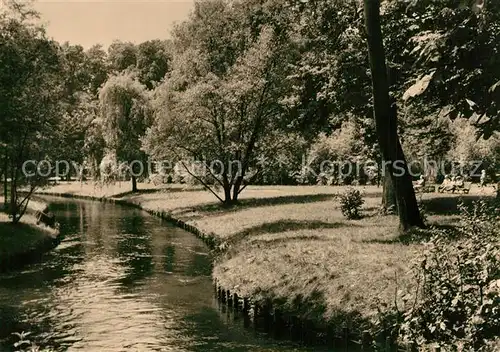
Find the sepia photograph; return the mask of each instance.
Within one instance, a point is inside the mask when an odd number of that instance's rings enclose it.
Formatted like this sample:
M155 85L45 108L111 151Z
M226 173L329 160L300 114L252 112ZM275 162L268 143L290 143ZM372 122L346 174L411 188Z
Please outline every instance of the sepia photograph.
M0 0L0 352L500 352L500 0Z

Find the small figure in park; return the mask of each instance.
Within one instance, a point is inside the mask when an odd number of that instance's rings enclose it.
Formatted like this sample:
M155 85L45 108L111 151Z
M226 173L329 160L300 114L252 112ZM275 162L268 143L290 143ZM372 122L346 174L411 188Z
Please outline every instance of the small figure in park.
M415 190L418 191L423 190L423 189L425 186L425 179L424 175L421 175L415 186Z
M486 185L486 171L484 168L481 172L480 181L480 187L485 187Z
M459 173L454 179L454 183L455 187L460 187L458 188L464 187L464 179Z
M445 175L445 177L443 181L438 190L442 192L445 191L452 191L455 189L455 185L453 181L451 179L449 175Z

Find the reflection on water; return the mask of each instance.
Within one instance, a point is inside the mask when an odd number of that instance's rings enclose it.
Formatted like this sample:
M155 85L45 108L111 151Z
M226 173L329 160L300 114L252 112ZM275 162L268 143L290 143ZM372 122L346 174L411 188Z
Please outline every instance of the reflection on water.
M141 211L104 203L51 199L51 207L60 222L65 239L57 249L44 257L44 262L27 267L22 271L0 275L0 351L9 351L12 347L12 332L31 331L32 337L38 344L55 348L60 351L290 351L299 349L267 339L235 323L228 323L214 301L212 292L210 259L203 243L193 236Z

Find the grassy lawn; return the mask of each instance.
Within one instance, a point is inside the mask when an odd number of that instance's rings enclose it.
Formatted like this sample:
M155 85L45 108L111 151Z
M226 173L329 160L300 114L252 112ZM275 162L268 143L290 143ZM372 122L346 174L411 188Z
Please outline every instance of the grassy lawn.
M129 193L131 190L131 182L119 182L107 185L100 185L90 181L81 183L73 181L69 182L62 181L56 185L39 190L43 192L66 193L80 196L109 197ZM182 185L156 186L153 184L139 183L138 187L140 191L151 191L163 189L169 187L175 189L183 189L186 187Z
M377 309L384 305L393 305L395 300L400 298L398 293L411 290L413 281L410 271L413 260L421 248L420 244L406 241L399 237L397 216L382 216L378 214L382 189L375 186L363 187L365 203L362 220L346 220L341 214L336 194L343 191L345 187L319 186L251 186L242 193L240 205L229 209L222 208L210 193L197 190L186 190L179 186L169 186L168 189L156 189L151 192L124 195L123 199L140 204L146 209L166 211L208 233L212 233L228 245L228 250L215 264L213 275L222 286L243 296L277 299L283 304L303 307L303 314L318 313L327 319L344 319L349 316L354 319L371 320L377 315ZM461 195L431 193L423 195L428 221L432 225L453 226L458 220L457 202ZM469 201L493 194L493 190L472 188L470 194L462 197ZM81 194L73 185L66 188L62 185L47 191ZM110 188L105 194L113 193Z
M9 218L7 214L0 211L0 264L6 258L20 254L26 253L35 248L49 237L55 238L59 234L57 230L37 223L36 217L34 215L36 211L44 209L45 203L33 200L30 200L28 209L19 223L14 225Z
M24 215L19 224L12 224L6 214L0 212L0 262L3 262L4 258L27 252L35 248L49 236L53 238L57 236L57 230L51 228L36 224L36 218L31 215Z

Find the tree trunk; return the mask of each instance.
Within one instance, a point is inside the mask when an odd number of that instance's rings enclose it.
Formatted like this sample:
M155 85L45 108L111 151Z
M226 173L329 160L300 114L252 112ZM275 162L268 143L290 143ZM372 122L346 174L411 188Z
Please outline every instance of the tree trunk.
M131 176L132 188L132 192L136 192L138 191L137 184L137 180L135 176Z
M235 203L238 201L239 192L243 182L244 177L242 176L238 176L235 182L233 189L233 196L232 200L234 204Z
M393 184L392 179L389 175L388 170L386 170L386 175L384 178L383 190L382 205L383 209L386 214L395 214L397 210L397 204L396 197Z
M231 192L231 187L228 183L227 185L224 185L224 203L225 205L229 205L232 203Z
M6 167L4 171L4 177L3 175L4 181L3 179L4 203L4 209L7 209L8 205L8 180L8 173L7 164Z
M380 20L380 0L364 0L365 21L368 43L368 47L373 89L374 111L378 141L383 160L387 161L391 179L394 186L401 230L405 231L414 226L424 227L419 210L407 164L397 133L397 113L395 107L391 103L385 58L385 53L383 45Z
M231 194L231 188L232 188L227 176L227 175L224 174L222 184L223 184L224 196L223 204L225 205L229 205L232 203Z
M10 214L12 217L12 221L15 225L19 220L18 216L17 199L17 171L15 167L15 165L12 169L11 176L10 198Z

